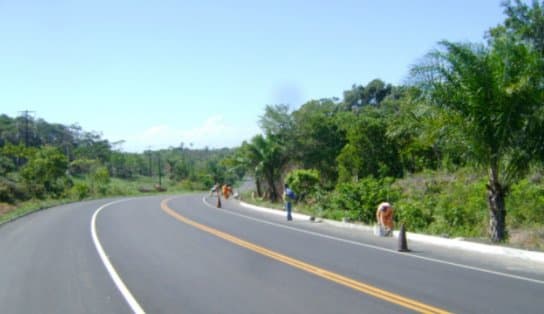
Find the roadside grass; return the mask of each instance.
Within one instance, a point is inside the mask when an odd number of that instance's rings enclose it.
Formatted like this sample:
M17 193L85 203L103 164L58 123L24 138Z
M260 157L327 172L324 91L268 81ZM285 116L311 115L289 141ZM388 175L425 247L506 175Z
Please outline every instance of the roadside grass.
M452 172L443 170L431 171L408 175L404 178L396 180L392 186L400 190L400 197L394 202L396 226L405 224L408 231L450 238L460 237L470 241L526 249L544 251L544 169L535 169L525 178L511 186L506 202L508 239L502 243L491 243L487 237L488 213L486 194L486 172L467 168ZM357 216L340 208L327 208L327 202L322 202L317 206L312 206L302 203L294 203L293 211L327 219L340 220ZM252 191L242 193L243 200L253 205L283 210L283 204L252 197ZM354 219L353 223L362 223ZM322 209L317 212L315 208Z
M65 204L86 200L91 200L111 197L138 196L168 194L179 193L187 193L202 190L197 183L192 184L187 182L176 182L166 179L162 181L165 191L157 191L155 188L157 178L139 177L131 180L127 180L115 178L111 178L109 184L94 185L83 178L73 178L74 186L66 191L60 198L35 199L19 202L15 204L0 203L0 225L31 213L41 210Z
M43 200L31 200L23 202L13 205L2 203L0 204L0 208L8 209L4 211L0 211L0 225L18 218L37 211L48 208L65 204L76 201L77 200L71 199L47 199Z

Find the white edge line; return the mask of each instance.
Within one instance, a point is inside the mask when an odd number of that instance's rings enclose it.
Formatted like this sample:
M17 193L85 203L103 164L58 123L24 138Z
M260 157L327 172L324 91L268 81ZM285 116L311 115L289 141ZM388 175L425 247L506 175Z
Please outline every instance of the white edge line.
M114 204L131 200L129 199L124 199L107 203L98 208L94 213L92 217L91 224L91 231L93 242L100 257L105 267L116 286L119 291L122 295L134 313L140 314L145 312L134 297L130 291L124 283L119 275L110 261L103 248L97 235L96 228L96 218L102 209Z
M544 253L524 250L498 246L494 246L455 239L447 239L438 237L408 232L406 234L408 239L415 241L449 248L453 248L476 252L516 258L527 260L538 263L544 263ZM326 219L322 219L322 221L328 224L339 227L362 230L371 231L373 230L371 226L358 225ZM240 204L243 207L248 208L262 212L278 215L286 215L278 210L255 206L241 201ZM310 216L299 214L297 214L299 219L310 219ZM394 231L394 235L397 239L399 236L399 231Z
M471 270L495 275L505 277L526 281L544 285L544 281L526 277L510 274L462 264L455 263L443 260L404 253L389 249L373 245L340 238L315 232L284 225L248 216L241 214L223 210L221 212L255 221L258 222L290 230L315 236L337 241L350 244L374 249L382 251L407 257L419 259L428 261L447 265ZM206 202L205 195L202 199L203 203L208 207L219 211L220 210Z

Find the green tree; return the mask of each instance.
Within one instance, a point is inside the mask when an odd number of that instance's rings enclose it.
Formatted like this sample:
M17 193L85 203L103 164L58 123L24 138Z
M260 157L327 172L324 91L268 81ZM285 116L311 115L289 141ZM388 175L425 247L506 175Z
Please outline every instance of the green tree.
M110 182L110 175L107 167L103 166L98 166L91 171L88 176L91 186L92 190L96 193L97 192L103 195L107 193L108 186Z
M339 126L346 132L347 142L340 153L337 158L339 173L339 182L346 182L369 176L378 177L393 176L397 177L402 176L402 167L397 148L396 143L387 136L387 120L372 108L368 108L356 116L350 112L346 112L338 117Z
M542 60L529 46L514 42L507 37L495 39L492 46L440 42L441 49L431 53L426 63L414 68L413 73L425 91L429 101L443 110L446 116L451 117L448 122L456 126L466 144L468 157L488 169L487 199L490 213L489 234L492 241L501 241L507 236L505 222L506 209L505 200L509 186L525 173L535 156L535 152L544 145L542 140L543 118L542 112L543 96L542 87L544 83L539 72L542 67ZM534 137L535 130L540 130L538 139Z
M377 106L390 94L392 90L392 86L386 83L379 79L374 79L365 86L357 85L353 85L351 89L344 91L343 96L343 104L344 110L350 111L354 110L358 110L365 106Z
M292 171L288 173L285 180L288 185L298 194L298 201L304 201L305 197L313 193L319 188L320 180L320 174L318 170L314 169L298 169Z
M530 45L544 58L544 1L540 2L533 0L531 6L520 0L511 1L509 0L503 3L504 11L507 17L503 24L491 29L489 33L489 38L491 42L504 36L512 37Z
M441 165L451 169L465 164L464 152L467 150L457 128L449 121L455 117L446 115L442 110L421 99L421 89L412 87L406 90L405 94L396 101L396 110L394 114L390 114L388 119L387 136L397 144L403 169L410 173L414 173L427 169L438 169Z
M259 184L263 179L266 184L270 200L275 201L279 198L278 187L285 166L288 160L287 156L283 147L277 139L273 136L265 137L261 135L254 136L249 143L245 142L242 146L247 164L254 172L258 191L260 189Z
M33 156L29 160L22 169L20 173L32 195L38 197L42 197L50 193L54 196L58 197L64 189L69 183L66 173L68 166L68 159L60 152L58 148L50 146L46 146L41 149Z
M294 142L294 148L290 155L302 168L319 170L326 185L332 187L336 183L338 172L336 165L336 158L342 149L346 142L345 137L345 132L340 128L336 122L336 115L339 109L337 104L330 99L322 99L321 101L313 100L306 103L298 110L292 113L294 124L292 138Z
M259 124L261 128L267 136L273 136L277 137L281 141L285 142L288 140L293 129L294 123L292 116L289 111L289 106L285 105L268 105L265 107L265 111L264 115L260 117Z
M95 159L99 160L102 164L106 164L110 160L111 152L111 145L107 140L103 140L99 134L92 132L84 132L81 136L77 141L77 147L74 152L76 158L80 158Z

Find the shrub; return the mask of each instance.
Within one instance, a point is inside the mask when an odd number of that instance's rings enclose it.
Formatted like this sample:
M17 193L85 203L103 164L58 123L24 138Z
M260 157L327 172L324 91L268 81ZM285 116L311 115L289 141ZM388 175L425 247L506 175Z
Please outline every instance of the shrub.
M70 174L78 176L87 174L91 172L95 168L99 167L100 163L98 160L92 159L87 159L83 158L81 159L77 159L71 162L68 169L70 173Z
M507 204L506 205L508 213L507 218L512 227L516 227L524 225L544 224L544 185L535 180L534 177L530 179L525 179L512 186L510 195L506 199Z
M88 184L84 182L76 182L72 188L71 187L70 193L72 196L80 200L89 197L91 190Z
M297 193L297 197L299 201L304 201L306 196L311 195L318 189L320 180L320 175L318 170L312 169L298 169L290 172L287 176L285 180L288 185Z
M46 194L51 194L56 197L61 195L69 181L66 175L68 164L67 158L56 147L46 146L37 151L23 168L22 168L20 173L26 184L30 192L35 196L39 198L46 196Z
M183 190L195 191L196 190L206 190L208 189L204 182L196 182L189 180L182 180L177 186Z
M376 208L379 203L384 201L395 202L399 196L399 191L391 186L395 179L390 178L376 179L371 177L367 177L357 182L342 183L338 184L336 188L331 195L326 208L333 211L344 211L344 217L368 223L374 223Z
M8 203L12 204L19 200L23 200L27 198L27 196L23 187L12 181L4 178L0 178L0 202Z
M423 202L417 201L405 200L401 200L394 206L395 210L395 219L398 224L404 224L408 231L416 231L425 230L433 221L432 211L427 208Z
M92 171L88 176L92 186L95 193L98 193L102 195L106 195L108 191L110 181L110 177L109 172L107 168L103 166L99 166L92 170Z

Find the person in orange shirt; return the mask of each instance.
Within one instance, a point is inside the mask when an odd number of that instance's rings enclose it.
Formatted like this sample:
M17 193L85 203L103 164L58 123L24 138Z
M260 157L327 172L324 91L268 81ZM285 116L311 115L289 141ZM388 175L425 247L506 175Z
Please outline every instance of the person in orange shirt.
M228 185L226 184L225 183L222 187L222 193L224 198L227 199L228 199L229 195Z
M230 198L231 195L233 195L233 189L231 185L229 184L227 184L227 192Z
M377 221L380 226L380 228L382 228L384 236L388 236L392 235L393 227L394 227L393 218L393 208L390 203L385 202L381 202L383 203L380 203L377 209L376 216Z

